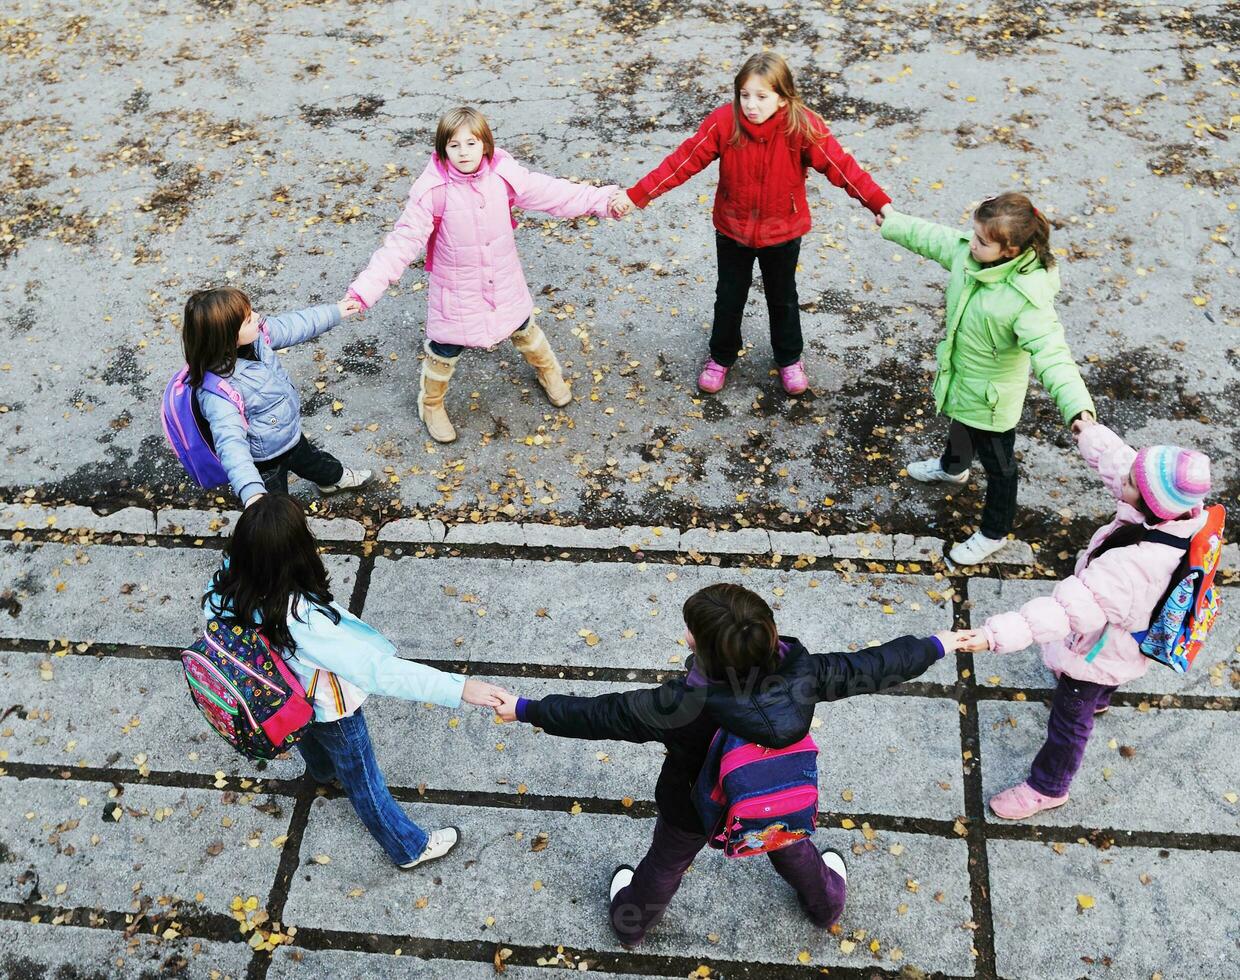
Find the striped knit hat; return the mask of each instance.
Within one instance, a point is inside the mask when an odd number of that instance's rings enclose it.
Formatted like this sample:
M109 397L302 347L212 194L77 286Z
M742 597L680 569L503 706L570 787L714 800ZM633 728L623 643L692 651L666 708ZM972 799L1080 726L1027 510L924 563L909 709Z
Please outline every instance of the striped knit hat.
M1173 446L1159 445L1144 448L1137 453L1132 472L1143 499L1153 513L1163 521L1200 513L1206 495L1211 487L1209 458L1202 453Z

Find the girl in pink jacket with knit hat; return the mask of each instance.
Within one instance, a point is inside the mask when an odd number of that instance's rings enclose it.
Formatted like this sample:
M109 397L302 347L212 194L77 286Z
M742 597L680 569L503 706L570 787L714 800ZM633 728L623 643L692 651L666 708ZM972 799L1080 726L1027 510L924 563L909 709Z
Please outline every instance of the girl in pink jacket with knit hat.
M1058 584L1050 596L1035 598L1018 610L988 617L974 648L1005 653L1019 651L1035 642L1041 644L1044 662L1059 677L1050 710L1047 739L1033 761L1028 779L990 799L992 812L1005 819L1019 819L1067 803L1069 786L1080 766L1096 716L1106 711L1115 688L1144 674L1152 662L1141 653L1132 633L1146 630L1186 553L1179 547L1149 539L1152 530L1188 540L1204 525L1203 501L1210 488L1210 459L1201 453L1172 446L1151 446L1136 452L1107 427L1085 417L1072 424L1084 460L1097 471L1118 502L1115 518L1094 533L1073 574Z
M477 109L462 107L450 111L439 120L433 155L412 187L402 215L348 292L368 309L425 249L429 284L426 354L422 368L418 401L419 414L433 440L452 443L457 435L443 404L459 356L465 348L487 348L509 337L532 368L552 405L563 407L572 399L560 365L540 328L532 321L533 303L517 253L511 207L515 206L560 217L608 216L608 200L617 189L615 185L599 188L532 172L496 145L486 119Z

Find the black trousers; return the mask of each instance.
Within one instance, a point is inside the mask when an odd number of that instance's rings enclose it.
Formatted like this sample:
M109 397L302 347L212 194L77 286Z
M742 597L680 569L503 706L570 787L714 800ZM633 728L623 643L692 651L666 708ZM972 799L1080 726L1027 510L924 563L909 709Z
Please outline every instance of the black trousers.
M259 473L269 493L288 493L288 480L290 471L298 476L322 486L327 486L337 483L343 475L343 465L336 457L312 444L303 434L293 448L273 458L255 463Z
M752 279L755 258L762 274L770 324L770 337L774 358L778 366L785 367L801 359L803 344L795 276L801 242L800 238L766 248L750 248L716 231L718 278L710 350L712 359L724 367L731 367L736 361L742 346L741 322Z
M1012 529L1015 517L1018 483L1018 471L1014 452L1015 428L1004 432L995 432L974 428L952 419L940 465L948 474L956 475L967 470L976 455L980 460L988 477L981 526L982 533L992 539L1004 538Z

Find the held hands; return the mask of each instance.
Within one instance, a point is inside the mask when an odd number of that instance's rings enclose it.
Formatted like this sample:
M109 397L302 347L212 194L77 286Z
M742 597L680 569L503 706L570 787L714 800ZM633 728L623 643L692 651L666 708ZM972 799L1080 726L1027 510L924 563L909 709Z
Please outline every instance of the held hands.
M471 705L494 708L498 710L503 703L505 698L511 698L515 707L516 698L503 688L475 678L467 678L462 691L462 701Z
M1080 437L1085 430L1097 424L1096 420L1092 413L1085 411L1079 414L1071 423L1071 431L1079 443Z
M343 320L363 312L364 308L360 302L351 296L347 295L336 304Z
M624 190L617 190L608 201L608 209L611 217L618 220L623 219L627 214L631 212L634 206L631 200Z
M891 214L895 208L889 203L881 208L879 213L875 217L876 225L881 228L887 216Z
M934 635L942 643L946 653L961 652L977 653L987 650L989 646L984 631L980 630L958 630L954 631L942 631Z
M518 696L505 691L500 699L500 703L495 709L496 716L503 722L512 722L517 720L516 711Z

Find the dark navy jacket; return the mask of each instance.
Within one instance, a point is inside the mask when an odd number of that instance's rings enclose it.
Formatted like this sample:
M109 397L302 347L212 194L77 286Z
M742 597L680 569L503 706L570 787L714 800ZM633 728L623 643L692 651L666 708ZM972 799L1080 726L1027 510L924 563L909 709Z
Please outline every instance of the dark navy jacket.
M688 832L703 833L689 792L704 763L711 739L720 727L747 740L774 749L794 744L809 732L816 703L879 691L918 676L944 655L937 639L906 636L852 653L810 654L796 638L780 637L785 653L777 671L761 677L756 669L749 677L702 685L691 683L692 657L687 664L690 674L666 681L657 687L591 697L556 695L519 703L519 718L554 735L590 739L664 743L668 750L656 787L655 799L659 812L669 823Z

